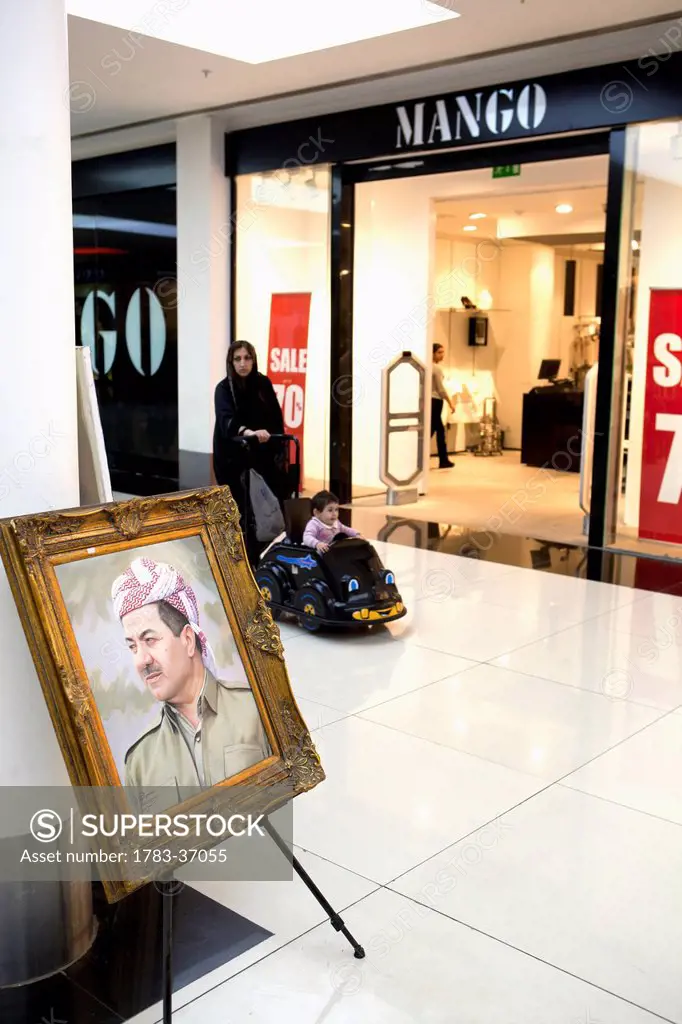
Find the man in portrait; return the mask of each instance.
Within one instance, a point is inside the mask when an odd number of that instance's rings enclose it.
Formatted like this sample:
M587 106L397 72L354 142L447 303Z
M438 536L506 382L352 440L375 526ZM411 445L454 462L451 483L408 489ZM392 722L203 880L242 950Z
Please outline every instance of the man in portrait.
M136 559L115 581L110 595L135 667L144 685L159 704L159 714L128 749L125 758L126 787L170 787L174 789L209 788L271 756L271 750L251 687L246 683L229 683L219 679L212 649L200 625L198 605L194 591L173 566L144 557Z

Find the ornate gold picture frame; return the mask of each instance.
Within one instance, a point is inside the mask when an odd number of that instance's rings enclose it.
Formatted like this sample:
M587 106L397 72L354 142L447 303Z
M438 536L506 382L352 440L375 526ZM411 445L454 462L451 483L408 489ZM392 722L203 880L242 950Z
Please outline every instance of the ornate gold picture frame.
M172 579L166 589L186 604L190 593L192 631L183 630L188 645L220 681L218 688L231 709L253 699L262 728L251 759L242 755L252 741L240 735L224 742L226 778L219 778L221 763L201 781L200 794L183 803L180 782L174 814L190 805L194 812L219 807L222 797L245 793L240 810L269 814L296 795L316 787L326 776L291 689L279 632L252 576L239 526L239 512L228 488L213 488L20 517L0 522L1 554L57 736L74 787L117 787L166 785L166 779L137 777L156 772L161 758L168 756L170 777L175 771L172 752L161 755L155 743L165 727L168 703L162 687L154 698L154 681L168 679L163 653L144 654L129 607L150 611L160 579ZM146 880L104 883L109 900L117 900ZM128 604L115 601L119 593L134 595ZM222 666L227 663L232 682L222 680ZM134 762L139 775L127 779Z

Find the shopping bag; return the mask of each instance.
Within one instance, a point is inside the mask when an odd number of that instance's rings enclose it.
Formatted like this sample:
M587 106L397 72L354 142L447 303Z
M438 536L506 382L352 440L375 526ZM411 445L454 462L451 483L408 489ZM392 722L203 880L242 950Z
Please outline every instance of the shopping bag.
M285 530L285 525L283 515L278 500L261 475L252 469L250 473L249 486L250 500L255 526L256 538L261 543L269 543Z

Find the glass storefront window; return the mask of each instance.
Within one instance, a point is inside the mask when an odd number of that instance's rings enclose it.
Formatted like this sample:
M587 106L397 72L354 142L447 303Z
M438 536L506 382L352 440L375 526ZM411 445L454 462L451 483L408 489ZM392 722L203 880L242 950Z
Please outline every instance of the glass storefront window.
M75 293L77 343L90 348L101 419L113 490L132 494L161 493L178 487L178 408L176 202L175 188L163 187L75 199L73 219Z
M259 369L270 377L282 405L286 430L301 440L303 470L302 489L310 494L328 484L330 365L330 195L331 175L328 165L238 176L236 180L237 201L236 220L236 338L250 341L257 350Z
M620 372L614 390L613 422L620 424L617 449L616 546L644 553L682 557L682 122L670 121L631 126L627 131L626 160L626 205L623 211L619 322Z

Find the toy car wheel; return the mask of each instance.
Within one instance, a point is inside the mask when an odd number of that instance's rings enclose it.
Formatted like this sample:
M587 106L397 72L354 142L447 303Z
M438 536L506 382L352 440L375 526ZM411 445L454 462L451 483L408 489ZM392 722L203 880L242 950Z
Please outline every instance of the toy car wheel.
M281 604L283 596L281 586L274 573L266 569L260 569L255 574L255 579L263 597L268 604Z
M322 597L314 588L305 587L296 593L294 600L294 606L299 615L299 619L304 627L310 631L318 631L321 627L321 621L325 616L325 605Z

